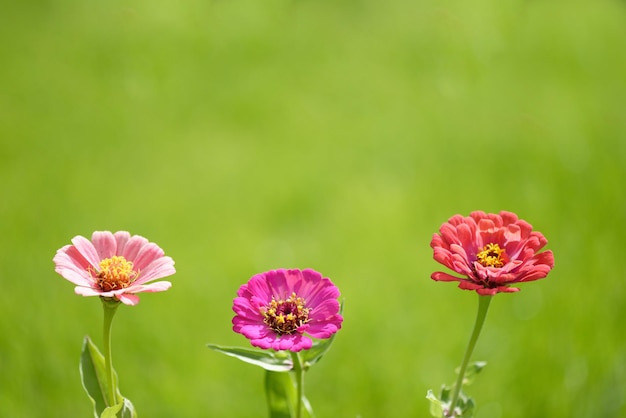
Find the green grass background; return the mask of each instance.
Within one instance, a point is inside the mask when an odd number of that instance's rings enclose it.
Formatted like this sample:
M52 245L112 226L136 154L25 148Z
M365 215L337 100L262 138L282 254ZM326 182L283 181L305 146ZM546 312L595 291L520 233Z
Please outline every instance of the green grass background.
M101 345L101 302L73 295L73 286L54 272L53 253L76 235L90 236L93 230L125 230L148 237L175 259L178 272L168 293L142 295L139 306L119 308L113 327L113 354L123 393L133 401L142 417L265 417L262 370L208 350L205 343L248 346L247 340L231 331L231 303L237 289L254 273L280 267L313 267L332 279L345 297L345 323L328 355L307 374L307 394L319 417L426 417L426 390L451 382L470 334L477 303L475 294L428 278L439 266L431 259L430 238L451 215L479 211L513 210L547 236L557 264L547 279L524 285L520 293L496 296L473 358L489 364L469 391L477 401L479 418L626 417L626 264L626 5L623 1L421 0L236 0L126 1L30 0L0 5L0 417L88 417L92 413L79 381L78 362L82 338L88 334Z

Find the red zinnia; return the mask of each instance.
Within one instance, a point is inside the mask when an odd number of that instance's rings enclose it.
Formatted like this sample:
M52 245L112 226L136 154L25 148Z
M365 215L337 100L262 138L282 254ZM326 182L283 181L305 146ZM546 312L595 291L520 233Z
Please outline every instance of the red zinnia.
M482 295L494 295L499 292L516 292L520 289L509 286L514 283L533 281L545 277L554 266L554 257L552 251L538 252L546 245L547 240L541 233L532 230L532 225L520 219L514 213L502 211L498 214L489 214L477 210L466 217L455 215L442 225L438 234L434 234L430 244L434 251L434 259L462 276L457 277L444 272L435 272L430 277L437 281L459 281L459 289L475 290Z

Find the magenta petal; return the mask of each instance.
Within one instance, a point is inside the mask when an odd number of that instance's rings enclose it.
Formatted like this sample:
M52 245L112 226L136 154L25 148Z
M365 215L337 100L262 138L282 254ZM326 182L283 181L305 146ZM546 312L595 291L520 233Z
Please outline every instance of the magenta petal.
M272 297L272 293L269 285L267 281L263 275L257 275L253 276L247 284L245 289L251 296L255 296L263 301L267 302L271 301Z
M316 305L314 309L311 310L310 315L310 320L323 320L339 312L339 302L335 299L328 299Z
M298 335L299 336L291 335L286 335L279 338L274 341L273 348L277 350L287 350L291 349L294 345L295 339L298 338L302 338Z
M303 350L307 350L313 346L313 341L309 338L306 337L302 335L297 335L299 336L293 340L290 350L296 353Z
M236 329L236 332L240 333L250 339L261 339L270 337L274 340L275 336L273 333L269 332L265 324L253 324L238 323L234 324L234 329Z
M333 322L323 322L315 323L309 326L307 330L308 334L315 338L322 339L329 338L332 334L336 333L341 326L341 320L337 320Z
M284 299L288 297L292 289L288 283L295 283L300 278L293 275L293 274L284 269L277 269L277 270L266 272L265 280L268 286L272 296L277 299ZM288 275L291 281L291 282L286 281Z
M234 299L233 306L233 311L239 316L250 318L256 318L260 319L262 316L258 308L256 308L251 304L249 300L242 297L239 297Z
M302 293L296 292L298 294L303 296L309 305L313 306L318 305L324 301L329 300L336 300L340 295L338 288L328 279L322 279L318 286L314 287L311 286L305 289Z
M270 331L264 323L245 321L238 321L232 320L233 325L232 328L234 332L239 333L243 335L249 339L254 339L265 338L271 336L275 339L276 334Z
M342 317L338 315L339 307L338 301L339 291L330 280L314 270L278 269L255 275L245 284L240 287L233 302L233 310L236 314L233 320L233 330L247 337L253 346L265 349L284 350L295 352L311 348L313 341L302 334L306 333L316 338L329 338L341 328ZM295 314L296 318L278 321L279 315Z
M266 337L266 338L255 339L251 339L251 344L256 347L263 349L268 349L273 348L274 338L270 337Z

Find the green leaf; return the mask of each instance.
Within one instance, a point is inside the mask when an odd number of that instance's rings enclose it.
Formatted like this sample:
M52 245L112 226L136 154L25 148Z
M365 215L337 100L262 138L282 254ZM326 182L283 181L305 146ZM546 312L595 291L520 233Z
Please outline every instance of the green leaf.
M306 370L314 364L318 362L326 353L329 349L336 335L336 333L331 337L324 340L314 342L311 348L307 350L303 350L302 353L303 366L305 370Z
M439 418L443 418L443 409L442 402L434 395L433 391L429 389L426 397L430 402L430 414L434 417Z
M84 388L93 405L95 418L136 418L137 414L131 401L122 396L117 385L118 379L116 372L113 371L113 379L115 387L117 405L107 406L107 394L108 382L104 357L89 337L85 337L81 353L80 366L81 381Z
M303 404L304 408L305 416L308 416L310 418L314 418L315 416L313 412L312 407L308 399L307 399L305 395L303 398Z
M481 371L487 364L485 361L476 361L476 362L469 364L466 370L463 380L463 385L470 385L474 379Z
M103 412L100 418L136 418L137 414L131 401L125 398L121 402L111 407L106 408Z
M439 397L435 396L432 390L428 390L426 398L430 401L430 411L431 415L438 418L442 418L446 412L450 410L451 406L451 396L452 388L446 385L442 385L441 391ZM457 418L472 418L475 405L473 399L469 397L461 390L452 417Z
M121 402L113 406L109 407L108 407L103 411L101 417L99 418L117 418L118 414L122 409L124 405L124 402Z
M123 407L122 411L121 418L137 418L137 414L133 404L132 403L129 399L125 398L124 399ZM118 390L118 393L121 397L121 395Z
M284 353L269 351L262 351L253 349L238 347L232 347L220 346L212 344L208 344L207 347L215 351L237 358L242 361L261 367L270 372L283 372L291 370L292 364L288 356Z
M266 397L270 418L291 418L294 414L296 406L297 391L291 373L283 373L270 371L266 371L265 376L265 383Z
M82 385L93 405L94 409L94 418L100 418L100 411L104 411L106 407L106 395L107 381L104 357L93 343L89 337L85 337L81 351L80 364L80 372Z

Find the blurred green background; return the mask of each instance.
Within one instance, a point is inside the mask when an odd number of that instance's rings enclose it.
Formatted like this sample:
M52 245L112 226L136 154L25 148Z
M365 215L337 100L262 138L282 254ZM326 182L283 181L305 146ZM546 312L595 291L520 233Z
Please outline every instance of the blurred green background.
M239 286L255 273L279 267L313 267L332 279L345 297L345 323L328 355L307 374L307 394L319 417L426 417L426 391L452 381L473 324L477 297L449 283L434 283L428 276L440 267L431 259L430 238L450 216L475 210L515 212L547 237L557 262L547 279L522 286L521 293L496 296L473 358L490 363L468 392L477 400L477 418L580 417L626 417L626 366L626 243L626 5L623 1L421 0L263 0L106 1L42 0L3 3L0 7L0 282L0 417L88 417L92 413L79 381L78 360L84 334L101 344L101 302L73 295L73 286L54 272L52 255L75 235L90 236L93 230L125 230L148 237L175 259L178 272L168 293L142 295L139 306L119 309L113 327L113 354L123 393L133 401L142 417L265 417L262 370L208 350L205 343L248 346L247 340L231 331L231 302Z

